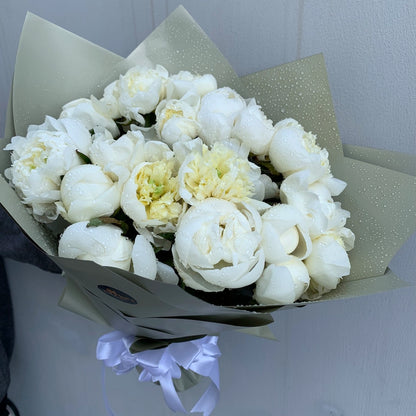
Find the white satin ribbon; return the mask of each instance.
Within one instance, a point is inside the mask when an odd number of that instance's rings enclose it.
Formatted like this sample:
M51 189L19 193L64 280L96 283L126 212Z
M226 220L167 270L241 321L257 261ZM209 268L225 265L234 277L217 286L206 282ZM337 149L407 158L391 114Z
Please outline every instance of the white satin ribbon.
M218 336L208 336L196 340L178 343L173 343L163 348L145 351L133 354L130 351L130 346L135 340L135 336L128 336L118 331L103 335L98 341L96 355L98 360L102 360L106 367L111 367L118 374L123 374L138 366L142 369L139 377L139 381L159 382L167 404L171 410L187 413L182 404L174 387L172 378L181 378L181 367L212 379L210 385L190 412L202 412L204 416L210 415L219 398L219 372L218 359L221 354L217 345Z

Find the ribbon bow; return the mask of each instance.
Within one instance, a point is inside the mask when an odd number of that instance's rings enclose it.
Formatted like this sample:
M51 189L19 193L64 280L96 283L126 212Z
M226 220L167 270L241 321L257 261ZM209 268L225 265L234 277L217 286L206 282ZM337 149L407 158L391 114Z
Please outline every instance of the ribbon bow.
M139 381L159 382L163 392L166 403L171 410L187 413L182 404L173 384L172 378L181 378L181 367L211 379L210 385L190 412L202 412L204 416L210 415L219 398L219 373L218 358L221 354L217 345L218 336L207 336L201 339L178 343L173 343L164 348L149 350L133 354L130 351L130 346L135 341L135 336L127 336L121 332L116 331L104 335L98 340L96 356L98 360L102 360L105 366L110 367L119 375L127 372L138 366L142 369L139 377Z

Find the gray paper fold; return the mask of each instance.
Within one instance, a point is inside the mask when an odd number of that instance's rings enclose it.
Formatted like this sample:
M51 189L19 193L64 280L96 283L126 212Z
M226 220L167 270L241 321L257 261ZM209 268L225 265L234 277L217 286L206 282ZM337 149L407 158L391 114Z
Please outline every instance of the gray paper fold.
M240 79L226 59L215 45L188 13L184 7L179 6L131 53L127 59L130 66L141 64L151 65L160 64L166 67L171 74L184 70L199 74L214 73L219 87L228 86L237 90L241 90Z
M349 158L362 161L370 164L377 165L381 167L413 176L416 176L416 155L409 154L405 154L393 151L377 149L359 146L343 144L344 155Z
M91 94L100 96L105 86L102 82L107 79L111 70L122 58L94 44L32 14L28 13L25 20L19 44L16 60L13 88L13 115L16 134L25 136L28 125L33 124L40 124L44 121L45 115L56 117L60 114L62 106L72 100L83 97L89 98Z

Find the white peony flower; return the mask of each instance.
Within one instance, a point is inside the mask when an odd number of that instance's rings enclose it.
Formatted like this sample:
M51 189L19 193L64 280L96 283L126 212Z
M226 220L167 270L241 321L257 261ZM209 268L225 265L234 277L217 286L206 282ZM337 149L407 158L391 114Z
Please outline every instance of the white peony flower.
M144 68L137 66L132 68L124 75L122 75L118 81L117 90L119 96L118 101L120 114L127 119L133 119L143 123L144 121L142 114L147 114L155 110L160 101L165 98L165 86L168 75L168 71L160 65L157 65L155 69Z
M253 171L251 165L247 159L243 159L225 143L215 143L210 151L206 145L198 146L199 141L195 141L192 146L194 150L186 156L179 170L178 176L179 182L179 193L185 202L192 205L211 197L232 201L239 201L248 200L252 195L254 191L254 179L260 176L260 170Z
M262 216L263 225L262 230L262 244L265 254L266 262L277 264L287 261L291 254L302 260L310 254L312 246L311 240L304 224L305 220L303 216L295 207L284 204L278 204L267 210Z
M336 288L340 280L343 276L347 276L350 272L350 262L342 241L341 237L337 237L332 235L323 235L313 240L312 245L312 251L308 258L306 258L305 263L313 283L305 297L309 299L313 299L318 297L324 293Z
M255 99L252 99L244 109L238 114L231 132L231 136L240 140L247 145L251 152L257 155L264 155L268 153L270 142L274 133L274 129L272 121L266 117L262 111L260 106L257 105Z
M346 221L350 216L349 211L342 209L340 202L334 202L331 195L331 191L325 184L319 180L308 185L309 179L309 174L307 170L305 171L300 171L290 175L282 182L280 190L280 196L282 201L296 207L305 216L311 237L315 238L320 235L332 231L337 231L344 227ZM339 181L341 186L345 187L345 182Z
M113 119L102 114L95 108L91 100L82 98L70 102L63 106L62 111L59 117L60 119L67 118L78 120L89 130L94 130L98 128L105 128L115 137L119 136L119 129Z
M209 292L214 291L220 291L226 288L237 288L249 285L256 281L264 270L264 253L260 243L261 219L257 211L248 204L241 203L237 205L228 201L212 198L208 198L189 209L182 217L178 225L172 252L176 269L186 285L192 288Z
M175 224L184 207L180 200L178 189L178 181L176 175L176 167L174 158L169 160L162 160L155 162L145 162L138 165L133 171L125 185L121 197L121 206L123 210L134 222L137 228L151 226L171 225Z
M216 142L225 140L230 138L232 129L236 119L239 114L246 106L246 102L237 92L228 87L224 87L211 92L207 94L202 98L200 108L197 119L200 125L200 136L206 144L211 145Z
M217 82L213 75L209 74L205 74L201 76L193 74L187 71L180 71L180 72L168 78L166 88L166 97L168 100L173 99L180 99L189 92L195 93L201 97L210 92L217 89Z
M81 157L76 153L77 149L84 153L88 153L91 141L91 137L87 129L79 121L67 119L57 120L47 116L45 122L42 126L29 126L27 137L13 137L10 143L4 149L12 151L11 160L13 165L5 171L5 175L11 182L22 199L31 211L35 219L41 222L50 222L56 219L58 214L55 204L60 198L60 188L61 178L69 169L82 163Z
M254 295L255 300L259 303L264 305L275 304L279 305L290 304L298 300L308 287L310 280L307 269L301 260L293 256L289 256L288 261L277 264L271 264L267 266L262 275L256 283L256 289Z
M196 120L196 118L200 100L198 96L189 93L179 100L165 100L160 103L156 109L156 118L157 120L155 128L160 139L171 146L177 142L188 141L195 138L198 134L199 126Z
M88 222L84 221L73 224L66 228L60 239L58 249L58 255L62 257L83 260L88 260L93 261L101 265L115 267L125 270L129 270L131 262L131 255L133 244L128 238L122 236L122 230L118 227L110 224L88 227Z
M270 160L277 171L282 173L286 176L298 171L308 169L310 173L310 184L330 172L328 157L328 153L325 149L321 149L316 143L316 136L311 133L307 133L297 121L292 119L285 119L275 125L275 133L270 142L269 153Z
M112 215L115 210L120 206L121 189L122 185L118 182L113 182L108 175L104 173L101 167L88 164L75 167L68 171L62 180L61 189L61 196L62 202L58 202L57 205L60 215L67 221L72 223L82 221L86 221L96 217Z

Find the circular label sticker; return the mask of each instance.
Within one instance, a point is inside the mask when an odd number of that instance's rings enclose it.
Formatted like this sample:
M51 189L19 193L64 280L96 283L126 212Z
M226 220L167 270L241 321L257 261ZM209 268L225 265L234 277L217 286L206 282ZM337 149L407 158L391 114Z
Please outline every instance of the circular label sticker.
M109 296L110 296L122 302L130 304L137 304L137 302L134 298L127 294L117 289L104 285L98 285L97 287L103 292Z

